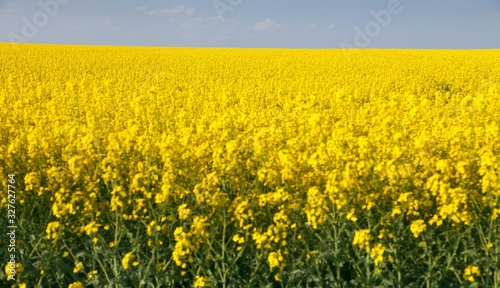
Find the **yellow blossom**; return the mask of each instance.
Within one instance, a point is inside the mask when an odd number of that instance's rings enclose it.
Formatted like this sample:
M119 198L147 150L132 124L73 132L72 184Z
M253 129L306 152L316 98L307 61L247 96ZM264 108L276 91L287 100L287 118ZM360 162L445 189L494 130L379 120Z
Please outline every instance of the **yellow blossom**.
M135 258L135 254L134 256L133 252L129 252L125 254L121 261L122 266L125 270L130 268L130 261Z
M353 245L357 245L360 249L361 248L369 247L369 243L371 239L370 231L367 229L361 229L363 230L359 230L355 231L353 242Z
M370 255L373 260L374 260L374 263L377 267L377 265L384 260L383 255L385 251L386 247L379 243L376 243L370 250Z
M279 250L275 252L271 252L268 256L268 260L270 268L271 269L275 268L276 267L281 267L282 263L283 263L284 259L281 253L281 250Z
M85 287L82 282L78 281L76 282L74 282L69 285L68 288L83 288Z
M97 276L98 272L97 270L93 270L88 274L88 278L89 280L92 279L96 274Z
M83 267L83 263L82 262L78 262L75 266L74 270L73 268L73 273L75 273L75 274L81 271Z
M202 276L196 275L195 280L193 287L197 288L206 287L208 286L208 283L206 279Z
M190 215L191 211L191 210L187 208L187 204L183 204L178 207L179 220L185 220Z
M411 232L412 232L414 237L417 238L418 238L420 234L424 231L425 231L427 225L425 224L423 220L416 220L411 223L410 228Z
M481 274L478 266L473 265L469 265L464 269L463 278L470 282L475 282L475 280L474 276L478 277L482 275Z

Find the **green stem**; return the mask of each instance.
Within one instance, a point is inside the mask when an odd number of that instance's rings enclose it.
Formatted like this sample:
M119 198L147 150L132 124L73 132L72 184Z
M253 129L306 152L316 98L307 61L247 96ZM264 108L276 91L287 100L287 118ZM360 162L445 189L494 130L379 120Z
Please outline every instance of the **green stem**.
M225 238L226 232L226 211L224 210L223 218L224 218L223 228L222 243L222 265L223 273L222 277L223 285L224 288L226 287L226 274L227 274L225 262L225 256L226 236Z
M101 267L103 272L104 272L107 282L110 283L111 281L107 272L106 273L106 268L99 259L99 256L97 254L96 247L94 242L92 242L93 250L95 259Z

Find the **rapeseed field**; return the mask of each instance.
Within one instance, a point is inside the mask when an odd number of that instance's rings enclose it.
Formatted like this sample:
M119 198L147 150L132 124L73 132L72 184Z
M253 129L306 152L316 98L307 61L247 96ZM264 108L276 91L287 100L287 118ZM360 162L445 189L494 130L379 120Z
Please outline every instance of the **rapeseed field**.
M0 280L2 287L400 287L500 287L500 50L359 50L146 48L0 44L0 162L2 215L7 215L9 177L16 180L16 280L7 280L11 272L5 255ZM2 216L1 235L8 234L7 217ZM3 243L0 256L8 252Z

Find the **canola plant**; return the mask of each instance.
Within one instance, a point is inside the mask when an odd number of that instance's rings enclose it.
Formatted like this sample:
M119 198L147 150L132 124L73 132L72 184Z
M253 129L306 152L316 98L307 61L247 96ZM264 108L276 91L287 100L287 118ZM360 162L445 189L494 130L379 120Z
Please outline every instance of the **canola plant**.
M8 174L16 178L16 262L14 272L8 263L0 274L0 283L7 287L234 287L500 287L500 50L363 50L249 49L104 47L0 44L0 182L1 192L2 235L7 234ZM2 262L9 261L7 249L1 248Z

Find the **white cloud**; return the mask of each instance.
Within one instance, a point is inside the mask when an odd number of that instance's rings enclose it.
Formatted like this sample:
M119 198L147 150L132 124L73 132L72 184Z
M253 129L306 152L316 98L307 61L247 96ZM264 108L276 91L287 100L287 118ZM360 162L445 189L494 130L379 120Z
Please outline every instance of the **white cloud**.
M259 31L265 31L270 29L274 27L278 27L279 25L276 24L275 21L269 18L265 20L257 23L254 27L254 30Z
M84 26L80 24L76 25L69 27L73 30L79 30L83 28L84 28Z
M308 25L308 26L306 27L311 29L317 27L318 24L316 23L312 23Z
M216 22L223 22L224 20L225 19L221 16L214 16L210 18L211 21Z
M336 26L336 24L332 22L333 23L330 23L327 27L327 29L331 30L335 28Z
M156 10L152 10L147 14L154 15L162 15L173 16L183 14L190 16L194 14L195 8L193 7L189 7L185 5L181 5L168 9Z
M147 7L145 6L138 6L140 7L136 7L136 11L143 12L147 10Z

